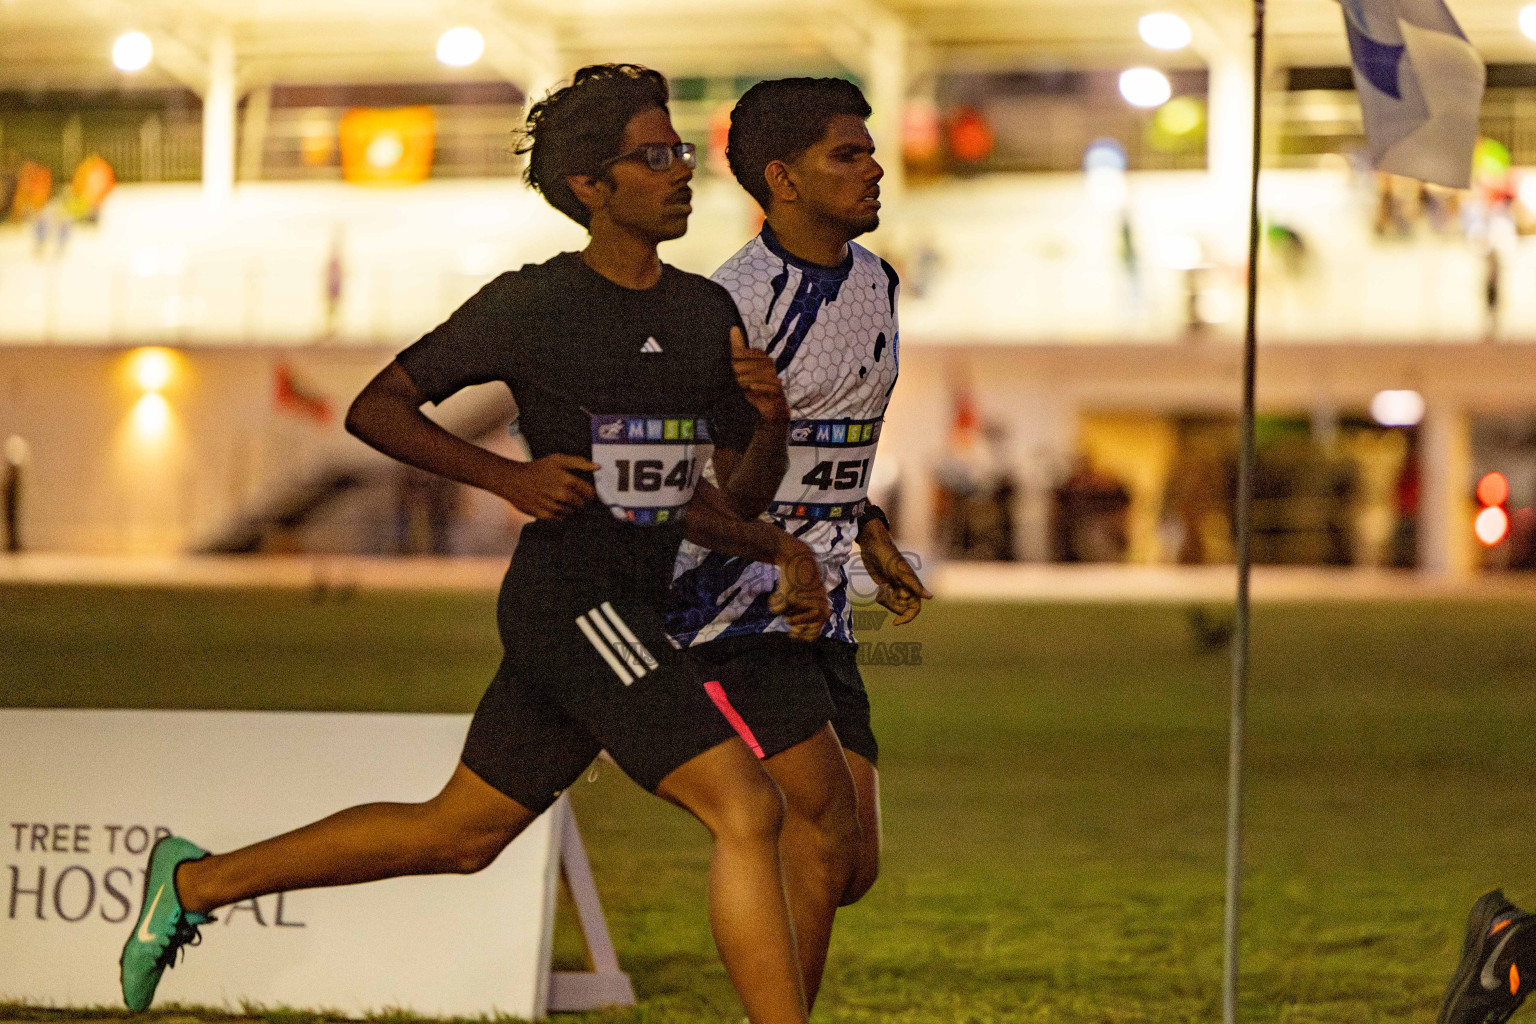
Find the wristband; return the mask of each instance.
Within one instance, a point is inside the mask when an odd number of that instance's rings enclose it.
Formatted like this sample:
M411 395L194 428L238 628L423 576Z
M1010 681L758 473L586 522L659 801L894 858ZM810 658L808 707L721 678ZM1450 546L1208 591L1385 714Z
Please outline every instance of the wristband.
M872 521L879 521L885 525L889 532L891 524L883 510L873 503L868 502L864 511L856 520L857 524L856 542L867 524Z

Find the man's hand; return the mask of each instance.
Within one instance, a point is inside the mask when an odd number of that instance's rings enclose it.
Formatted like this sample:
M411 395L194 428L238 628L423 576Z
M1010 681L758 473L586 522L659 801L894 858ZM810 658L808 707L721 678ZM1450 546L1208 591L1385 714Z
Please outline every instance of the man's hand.
M785 535L780 543L781 552L775 563L779 570L779 581L770 598L769 607L775 614L783 615L790 626L790 637L810 642L818 637L832 612L826 590L821 566L813 551L801 541Z
M528 462L508 462L508 469L496 492L520 510L539 519L563 519L594 498L596 493L593 485L578 476L578 472L593 472L599 467L587 459L565 454L553 454Z
M895 615L893 625L903 625L913 620L920 613L922 600L933 598L901 551L897 548L884 523L878 520L871 520L862 528L857 541L866 570L878 587L876 601Z
M774 614L786 617L792 638L810 641L816 638L832 612L826 591L822 568L812 549L771 523L756 519L744 520L732 506L728 495L702 480L683 518L685 535L689 541L725 554L773 565L779 570L778 584L770 596L769 605Z
M730 332L733 371L738 384L748 400L766 423L775 424L787 423L790 415L788 404L772 358L762 351L749 347L740 328L734 326Z

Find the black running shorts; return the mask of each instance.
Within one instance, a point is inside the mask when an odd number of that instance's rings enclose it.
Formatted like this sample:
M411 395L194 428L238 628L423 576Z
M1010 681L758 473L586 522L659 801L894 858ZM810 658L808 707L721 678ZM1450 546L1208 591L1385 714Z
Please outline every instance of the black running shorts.
M811 644L813 658L823 679L833 707L831 719L842 746L874 764L878 764L878 745L871 725L871 707L857 661L857 644L821 638Z
M760 758L772 757L809 738L831 719L833 708L822 674L813 657L814 644L792 639L784 632L728 636L688 649L708 678L716 680L725 700L722 711L739 719L738 731Z
M595 595L590 607L560 611L544 608L499 617L505 658L471 721L462 761L472 772L531 811L541 812L575 781L600 750L607 750L617 764L640 785L653 793L665 777L686 762L739 734L693 661L671 645L653 601ZM504 589L503 603L516 598Z

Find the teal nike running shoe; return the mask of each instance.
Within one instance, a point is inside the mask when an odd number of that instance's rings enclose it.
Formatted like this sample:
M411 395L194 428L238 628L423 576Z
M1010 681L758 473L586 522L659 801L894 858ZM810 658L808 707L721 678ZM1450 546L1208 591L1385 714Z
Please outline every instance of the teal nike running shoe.
M148 1008L164 970L174 965L178 951L186 945L196 945L200 940L199 926L213 920L212 916L188 911L181 906L174 882L176 869L182 863L207 857L207 852L183 838L171 836L158 840L150 850L140 914L120 957L120 977L124 1000L130 1010L137 1012Z

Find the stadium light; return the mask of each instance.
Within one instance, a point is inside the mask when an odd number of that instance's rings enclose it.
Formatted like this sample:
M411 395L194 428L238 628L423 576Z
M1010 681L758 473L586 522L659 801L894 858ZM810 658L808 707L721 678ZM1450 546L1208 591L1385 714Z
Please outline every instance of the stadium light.
M171 381L177 369L177 356L168 349L156 347L139 348L129 356L130 374L140 389L147 393L157 393L163 390Z
M135 72L141 70L149 64L153 57L153 43L147 35L138 31L130 31L120 36L115 40L112 50L113 63L120 70L127 72Z
M465 67L473 64L480 59L484 51L484 38L474 27L460 26L445 30L438 40L436 54L439 61L446 65L457 67Z
M1523 35L1536 42L1536 4L1528 4L1519 11L1518 18L1518 23Z
M1507 478L1501 473L1495 471L1485 474L1480 480L1476 489L1478 500L1485 506L1496 506L1503 505L1508 499L1510 491Z
M1144 42L1158 50L1173 51L1182 49L1189 45L1192 40L1192 31L1188 23L1179 15L1169 12L1156 12L1141 16L1138 25L1139 33Z
M1167 77L1160 71L1147 67L1137 67L1123 71L1119 78L1119 89L1124 99L1135 107L1152 108L1162 105L1171 97L1171 85Z
M171 412L169 404L163 395L156 392L151 392L142 396L132 408L132 423L135 434L143 440L158 440L166 436L171 420Z
M1370 402L1370 411L1373 418L1381 426L1396 427L1407 427L1414 426L1421 422L1424 416L1426 407L1424 399L1418 392L1410 390L1384 390L1376 394Z
M1504 540L1509 531L1509 521L1507 513L1501 507L1494 506L1483 509L1477 516L1474 523L1474 529L1477 537L1485 546L1492 547Z
M1191 134L1201 127L1205 119L1205 110L1200 101L1188 96L1183 96L1171 100L1158 109L1154 119L1154 126L1165 135L1178 139Z

